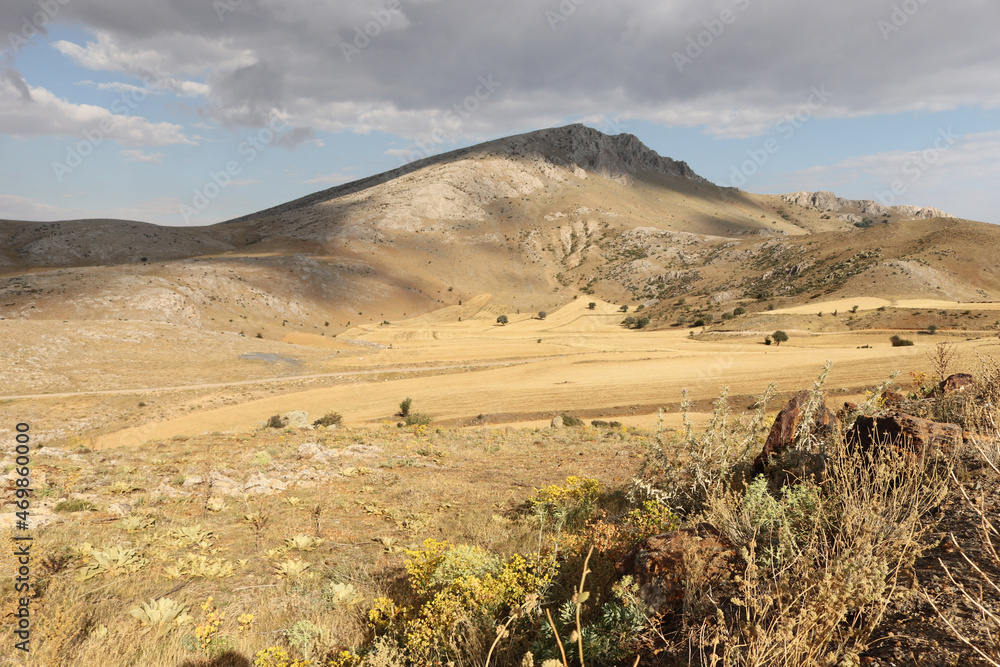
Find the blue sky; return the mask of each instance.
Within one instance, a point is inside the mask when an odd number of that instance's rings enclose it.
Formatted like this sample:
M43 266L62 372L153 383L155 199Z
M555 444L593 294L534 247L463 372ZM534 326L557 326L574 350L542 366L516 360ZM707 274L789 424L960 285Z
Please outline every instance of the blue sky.
M665 3L599 0L388 0L345 2L304 0L4 0L0 22L0 218L34 220L111 217L174 225L210 224L288 201L304 194L397 167L408 159L534 129L581 122L611 134L630 132L661 154L684 161L712 182L764 193L825 189L850 198L937 207L962 217L1000 224L1000 40L1000 3L977 0L845 0L836 4L793 0L676 0Z

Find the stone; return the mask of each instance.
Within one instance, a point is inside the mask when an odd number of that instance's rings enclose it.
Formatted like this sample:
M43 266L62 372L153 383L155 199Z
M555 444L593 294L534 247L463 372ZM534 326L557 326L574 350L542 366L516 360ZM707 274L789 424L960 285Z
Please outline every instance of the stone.
M618 563L616 569L620 576L630 575L639 587L638 597L656 614L671 612L678 613L682 611L689 577L687 564L697 562L701 575L701 586L710 586L720 592L733 577L737 570L738 560L732 543L712 525L704 523L696 526L654 536L641 541L633 551Z
M249 495L272 495L287 489L287 484L280 480L265 477L263 474L258 472L251 476L243 487L243 492Z
M209 477L209 485L213 495L226 496L230 496L239 494L241 490L238 482L217 472L212 472Z
M371 445L354 444L345 449L345 453L352 456L366 458L370 458L375 457L383 453L384 450L380 447Z
M206 506L207 509L212 512L220 512L226 509L226 505L225 500L221 497L217 496L213 496L207 501Z
M43 456L51 456L57 458L63 458L66 456L66 452L62 449L50 447L43 447L36 451L36 456L40 455Z
M320 445L316 443L305 443L300 445L297 451L297 456L300 458L313 458L325 452L325 449Z
M286 426L290 428L306 428L311 426L308 415L305 411L291 411L282 415L282 419Z
M963 431L960 426L952 424L943 424L905 414L897 414L892 416L880 417L859 416L849 431L846 438L848 445L863 454L873 454L880 449L887 447L902 451L919 452L926 448L953 451L963 444Z
M185 496L188 494L176 489L168 484L162 484L154 490L154 493L167 497L174 498Z
M131 512L131 506L126 503L113 503L108 507L108 511L119 516L123 517L128 516Z
M763 473L767 470L769 458L780 456L790 449L795 447L796 435L808 404L810 391L803 391L791 399L776 417L762 450L753 464L753 477ZM818 438L826 438L840 430L841 423L838 417L825 406L825 395L820 398L820 404L814 414L810 434Z
M550 423L551 428L556 429L560 429L564 427L564 422L562 416L553 417Z
M964 392L977 383L972 375L964 373L958 373L950 376L941 382L939 386L942 393L946 395L960 393Z
M192 475L186 477L182 485L184 487L188 487L200 485L204 484L204 479L200 476L196 475Z

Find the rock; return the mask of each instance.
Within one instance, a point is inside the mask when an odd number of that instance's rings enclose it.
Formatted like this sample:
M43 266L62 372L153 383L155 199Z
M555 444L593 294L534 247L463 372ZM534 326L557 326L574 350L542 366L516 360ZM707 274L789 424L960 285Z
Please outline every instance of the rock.
M939 386L942 393L946 395L966 392L968 388L974 386L976 382L972 375L964 373L958 373L950 376L941 382Z
M963 444L963 430L959 425L939 423L904 414L899 414L885 417L875 417L859 416L845 438L849 446L864 454L871 454L886 446L901 451L920 451L926 448L952 451Z
M384 450L378 446L370 445L354 444L345 449L345 453L356 457L369 458L375 457L383 453Z
M212 472L209 477L209 485L213 495L226 496L237 495L241 490L238 482L217 472Z
M28 520L28 524L29 530L37 530L49 524L61 521L63 519L58 515L54 514L51 508L43 505L32 505ZM18 521L19 521L16 512L0 513L0 532L9 531L14 531Z
M287 489L287 484L280 480L268 478L259 472L250 477L243 487L243 492L249 495L270 495Z
M167 484L162 484L154 490L154 493L171 498L175 498L185 496L190 494L178 490Z
M312 426L307 413L303 411L291 411L282 415L282 419L286 427L293 428L306 428Z
M212 512L220 512L226 509L226 505L225 500L221 497L217 496L213 496L207 501L206 506L207 509Z
M108 507L108 511L119 516L123 517L128 516L131 512L131 506L126 503L113 503Z
M552 429L560 429L564 427L564 424L562 416L557 416L551 419L550 425Z
M57 458L63 458L66 456L66 452L62 449L50 447L43 447L36 451L36 456L40 455L43 456L51 456Z
M186 477L182 485L184 487L189 487L204 484L204 481L202 477L197 475L192 475L187 477Z
M300 458L313 458L325 452L325 449L320 445L316 443L305 443L300 445L297 451L297 456Z
M632 552L617 564L618 575L630 575L639 587L639 598L649 606L655 615L669 612L680 613L683 608L688 579L687 564L696 562L700 571L701 585L719 589L732 579L738 563L736 554L731 543L713 526L704 523L696 526L654 536L640 542ZM718 599L727 599L724 594Z
M753 465L752 475L756 476L765 472L770 458L779 457L786 451L795 447L796 433L799 428L810 395L810 391L802 391L791 400L776 417L763 448ZM841 425L839 418L826 407L824 394L814 415L810 433L813 437L822 438L827 437L839 430Z

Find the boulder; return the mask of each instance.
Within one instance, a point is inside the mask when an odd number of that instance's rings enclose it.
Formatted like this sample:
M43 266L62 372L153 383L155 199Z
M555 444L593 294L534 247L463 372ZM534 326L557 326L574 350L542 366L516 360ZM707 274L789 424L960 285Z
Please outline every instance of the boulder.
M810 395L810 391L802 391L791 400L776 417L762 450L753 464L753 477L762 474L767 470L770 457L779 457L786 451L795 447L796 435L802 421ZM840 429L841 423L838 417L825 406L825 394L814 414L810 434L818 438L828 437Z
M121 517L125 517L129 515L132 509L130 505L126 503L114 503L108 506L108 511Z
M226 504L224 498L217 496L213 496L207 501L206 506L207 509L212 512L220 512L226 509Z
M238 482L217 472L212 472L209 477L209 485L213 495L224 496L230 496L239 494L241 490Z
M883 448L888 447L901 451L920 451L926 448L952 451L963 444L963 431L960 426L952 424L943 424L905 414L897 414L883 417L875 417L859 416L847 434L846 440L849 446L859 452L866 454L872 454Z
M287 428L308 428L312 426L307 413L304 411L291 411L282 415L282 420Z
M189 487L204 484L204 479L200 476L196 475L186 476L182 485L184 487Z
M562 416L557 416L551 419L550 425L552 429L560 429L564 427L564 424Z
M732 543L712 525L703 523L696 526L654 536L641 541L630 554L617 564L617 571L620 576L630 575L639 587L639 597L656 614L667 612L680 613L683 609L686 590L691 583L688 574L689 564L696 563L699 571L699 586L709 586L714 589L725 588L725 583L730 581L737 570L738 560Z
M251 476L243 487L243 492L249 495L272 495L287 489L287 484L281 480L269 478L258 472Z
M972 375L964 373L958 373L950 376L941 382L939 386L941 392L946 395L960 393L964 392L976 383L975 379Z
M316 443L305 443L300 445L297 451L298 458L313 458L320 454L324 453L325 449L320 445Z

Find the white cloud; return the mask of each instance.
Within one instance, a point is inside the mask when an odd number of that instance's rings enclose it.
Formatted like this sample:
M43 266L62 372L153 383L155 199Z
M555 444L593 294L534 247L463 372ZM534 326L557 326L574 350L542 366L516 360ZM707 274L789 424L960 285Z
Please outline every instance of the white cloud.
M16 137L57 136L83 137L87 132L103 140L108 139L129 146L156 146L176 144L195 144L184 133L184 127L166 122L152 122L140 116L131 115L132 110L124 103L119 107L111 106L116 113L102 107L68 102L42 87L19 86L9 79L0 79L0 122L5 133Z
M119 153L125 158L127 162L142 162L159 164L165 156L165 154L160 152L154 153L146 153L145 151L133 149L126 150L123 150Z

